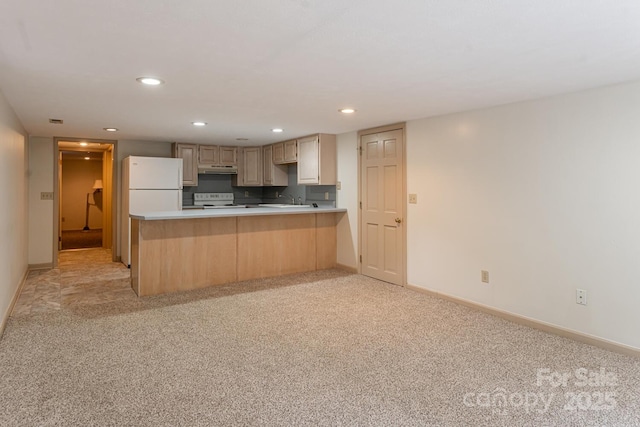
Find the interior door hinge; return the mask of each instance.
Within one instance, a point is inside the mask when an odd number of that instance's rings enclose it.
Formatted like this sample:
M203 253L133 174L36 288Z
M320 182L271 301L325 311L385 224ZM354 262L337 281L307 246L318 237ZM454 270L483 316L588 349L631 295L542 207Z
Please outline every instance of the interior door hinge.
M362 263L362 255L360 255L359 258L359 262Z
M363 148L361 145L358 149L360 155L364 154L363 153Z
M362 209L362 203L360 200L359 204L359 208Z

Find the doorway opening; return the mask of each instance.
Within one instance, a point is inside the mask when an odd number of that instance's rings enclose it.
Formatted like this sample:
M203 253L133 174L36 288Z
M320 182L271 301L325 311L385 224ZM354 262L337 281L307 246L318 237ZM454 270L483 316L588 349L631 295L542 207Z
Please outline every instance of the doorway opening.
M80 140L69 138L56 138L58 184L54 198L57 206L54 227L56 238L56 251L101 248L112 252L115 228L114 223L113 164L115 141ZM58 256L53 258L56 266Z

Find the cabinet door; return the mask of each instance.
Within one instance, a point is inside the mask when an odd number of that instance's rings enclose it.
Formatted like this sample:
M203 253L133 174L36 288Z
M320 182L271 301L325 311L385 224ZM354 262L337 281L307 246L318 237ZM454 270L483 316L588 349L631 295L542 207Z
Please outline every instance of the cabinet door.
M196 144L174 143L172 147L173 149L173 158L183 158L183 186L198 186L198 172L197 167L198 151L198 147Z
M263 185L268 186L273 185L273 163L272 156L273 148L270 144L266 146L263 146L262 159L263 157Z
M319 140L318 135L298 139L298 184L319 184Z
M243 149L243 163L244 161L243 180L244 186L262 186L262 147L247 147Z
M263 147L263 185L268 186L288 186L288 166L285 164L275 164L273 160L273 151L276 146L269 145Z
M285 163L285 159L284 144L283 142L279 142L281 143L277 143L273 144L273 151L272 155L273 159L273 163L277 164L281 164Z
M232 186L237 187L241 187L245 186L244 181L244 149L240 147L237 150L237 155L238 169L237 174L232 175Z
M220 158L219 155L219 146L203 145L199 145L198 147L199 163L209 165L219 165Z
M221 165L226 166L237 166L237 147L223 146L219 146L219 160Z
M337 179L336 144L336 139L335 135L327 134L319 134L303 138L297 139L298 159L298 184L303 185L336 185Z
M284 147L284 163L292 163L297 162L297 140L290 140L283 143Z

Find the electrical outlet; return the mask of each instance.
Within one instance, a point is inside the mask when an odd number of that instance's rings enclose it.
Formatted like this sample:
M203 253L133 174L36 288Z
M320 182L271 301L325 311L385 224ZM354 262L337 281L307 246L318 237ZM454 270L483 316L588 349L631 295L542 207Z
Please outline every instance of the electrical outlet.
M275 193L275 197L276 199L279 198L279 193L277 190Z
M249 191L245 191L244 194L245 197L249 197Z
M53 200L53 192L41 192L41 200Z
M336 185L336 189L339 190L341 190L341 182L339 181L337 181Z
M324 199L325 200L329 200L329 192L325 192Z
M409 194L409 203L412 204L417 204L417 194Z
M484 283L489 283L489 272L485 270L481 270L481 281Z
M576 303L580 305L587 305L587 291L582 289L576 289Z

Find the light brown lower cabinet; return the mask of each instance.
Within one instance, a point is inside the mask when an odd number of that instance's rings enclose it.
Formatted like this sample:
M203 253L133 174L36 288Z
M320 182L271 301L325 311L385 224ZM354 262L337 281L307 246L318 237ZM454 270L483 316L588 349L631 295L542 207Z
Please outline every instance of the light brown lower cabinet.
M205 218L158 220L144 220L132 219L132 244L131 277L132 287L139 297L201 288L239 281L332 268L336 266L337 243L336 230L337 213L311 213L291 215L243 216L220 218Z

